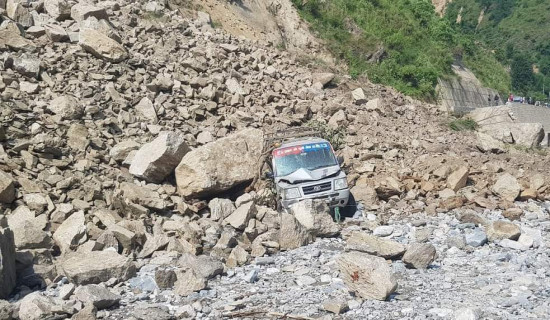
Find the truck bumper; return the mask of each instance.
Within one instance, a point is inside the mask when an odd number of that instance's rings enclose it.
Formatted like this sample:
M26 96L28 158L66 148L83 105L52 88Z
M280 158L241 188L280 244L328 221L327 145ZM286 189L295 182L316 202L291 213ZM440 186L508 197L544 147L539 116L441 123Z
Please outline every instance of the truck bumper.
M336 191L330 191L325 193L321 193L294 199L288 200L281 200L281 204L283 208L288 209L292 204L308 199L319 199L323 200L327 203L329 207L333 208L334 207L343 207L347 205L349 199L350 193L349 189L343 189Z

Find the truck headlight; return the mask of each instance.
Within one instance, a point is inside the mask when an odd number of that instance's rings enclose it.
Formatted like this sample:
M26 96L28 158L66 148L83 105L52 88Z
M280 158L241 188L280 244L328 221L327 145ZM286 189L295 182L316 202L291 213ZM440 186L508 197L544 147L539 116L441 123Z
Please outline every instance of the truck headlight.
M348 188L347 178L342 178L334 180L334 190L339 190Z
M284 190L284 198L288 200L298 198L301 196L300 192L298 188L290 188Z

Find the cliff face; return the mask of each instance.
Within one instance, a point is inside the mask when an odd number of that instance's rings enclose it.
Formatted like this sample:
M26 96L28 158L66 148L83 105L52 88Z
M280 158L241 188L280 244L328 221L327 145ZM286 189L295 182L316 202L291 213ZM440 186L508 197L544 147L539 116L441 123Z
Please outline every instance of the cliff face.
M481 83L469 69L453 64L452 68L457 77L449 79L439 79L436 91L438 95L438 100L442 110L451 113L465 113L477 108L499 105L504 103L496 90L489 88L483 87Z

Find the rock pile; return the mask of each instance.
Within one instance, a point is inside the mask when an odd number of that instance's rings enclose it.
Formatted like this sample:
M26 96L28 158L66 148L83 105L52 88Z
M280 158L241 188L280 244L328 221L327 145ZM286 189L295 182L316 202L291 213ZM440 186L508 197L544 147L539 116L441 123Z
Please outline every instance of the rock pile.
M327 215L327 205L304 201L282 215L268 206L273 192L263 184L248 193L242 192L255 175L265 131L303 125L313 119L332 129L345 128L347 133L338 151L344 158L350 185L366 217L378 212L380 223L395 215L425 212L433 215L461 207L480 211L499 208L519 220L523 214L512 200L547 199L550 193L541 163L549 159L541 155L500 155L480 153L474 149L475 136L453 133L439 123L439 110L369 82L358 82L301 65L290 53L230 36L212 26L206 13L192 19L158 2L102 1L95 3L54 0L24 2L9 0L0 3L0 207L5 218L0 219L1 260L0 297L18 300L19 318L35 319L60 315L84 319L118 303L117 290L126 281L149 294L159 288L172 288L182 296L199 294L216 276L275 253L309 244L317 237L337 236L342 228ZM422 268L434 255L426 246L413 249L362 236L347 245L365 254L395 259L402 255L405 263ZM526 247L530 239L502 236L510 230L497 225L493 233L486 232L491 241L514 241ZM378 298L391 293L394 284L388 276L385 289L374 294ZM374 270L385 270L380 259L368 258ZM56 293L50 296L30 292L44 287ZM249 282L257 281L257 271L246 274ZM143 267L152 264L163 268L153 270ZM354 262L345 260L342 265L351 266ZM381 237L389 231L380 229Z

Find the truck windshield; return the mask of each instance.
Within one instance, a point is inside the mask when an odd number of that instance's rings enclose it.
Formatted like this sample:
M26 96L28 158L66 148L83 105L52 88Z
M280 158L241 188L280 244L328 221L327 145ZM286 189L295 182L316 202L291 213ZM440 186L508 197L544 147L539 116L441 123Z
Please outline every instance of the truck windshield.
M286 176L296 171L301 168L312 170L319 169L324 167L333 166L338 164L330 145L327 143L314 143L277 149L273 151L273 155L275 167L276 176Z

